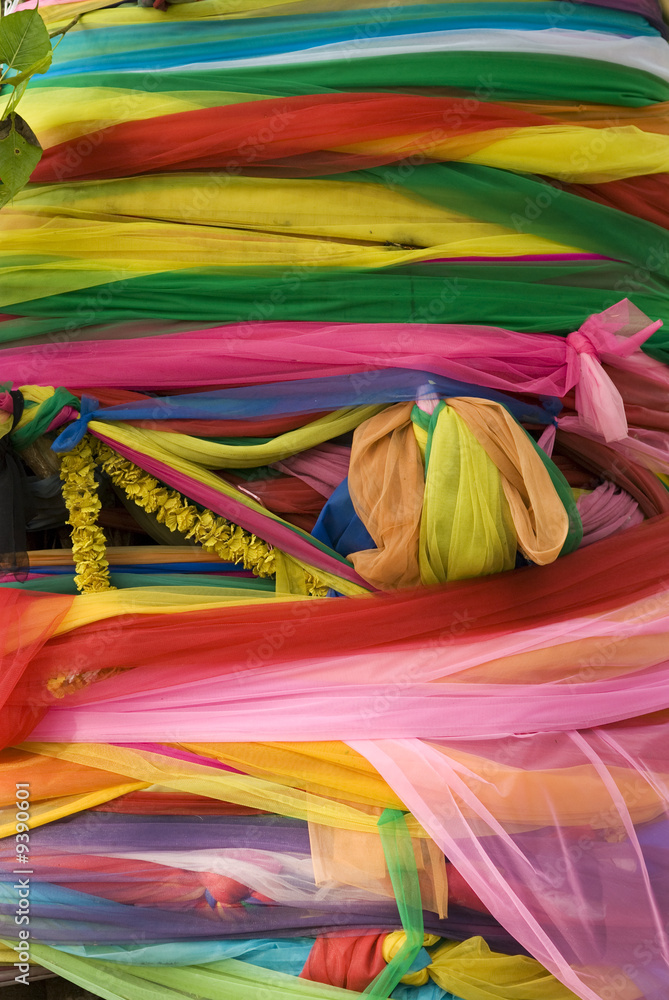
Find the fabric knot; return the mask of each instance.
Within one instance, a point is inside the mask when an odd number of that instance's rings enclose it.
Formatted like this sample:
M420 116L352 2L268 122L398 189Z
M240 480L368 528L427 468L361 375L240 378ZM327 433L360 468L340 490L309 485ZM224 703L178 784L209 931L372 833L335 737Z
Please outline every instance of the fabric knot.
M587 354L599 360L599 351L598 347L587 333L582 332L583 328L578 331L570 333L567 337L567 343L577 354Z
M628 357L640 348L663 324L662 320L653 321L626 298L600 313L589 316L577 331L568 335L567 343L578 353L606 360L606 356Z
M661 321L652 322L628 300L624 299L603 312L588 317L578 330L567 336L567 365L571 367L570 380L574 386L576 409L582 431L593 434L607 442L625 439L629 433L623 400L614 382L602 366L603 363L615 366L619 359L630 357L662 325Z
M419 387L416 399L416 404L421 410L429 415L433 414L439 404L439 397L433 387L433 383L426 383Z
M99 403L96 399L84 395L81 399L81 410L78 418L65 428L52 444L51 449L58 453L69 451L81 442L87 432L90 421L99 415Z

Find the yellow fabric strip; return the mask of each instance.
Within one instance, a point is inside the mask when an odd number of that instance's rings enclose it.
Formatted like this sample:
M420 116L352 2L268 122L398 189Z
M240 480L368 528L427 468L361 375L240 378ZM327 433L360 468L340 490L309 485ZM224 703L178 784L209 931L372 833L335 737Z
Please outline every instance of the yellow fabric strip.
M252 775L279 783L302 789L306 792L380 808L406 809L404 805L388 785L368 762L343 742L303 743L185 743L177 745L188 751L229 764Z
M54 393L53 387L30 385L19 387L26 404L35 403L35 406L25 406L20 419L13 430L17 430L21 429L31 422L37 417L40 405L53 397ZM0 429L0 437L2 433Z
M382 947L382 953L385 963L390 962L395 955L402 949L407 939L407 934L403 931L395 931L386 935ZM407 974L403 976L401 982L415 986L421 986L426 984L429 980L428 968L424 968L415 972ZM426 948L436 945L440 940L439 936L431 934L424 934L423 941L423 947Z
M539 173L567 182L600 183L641 175L667 172L669 168L669 136L645 132L634 126L624 126L592 130L585 128L573 129L569 126L540 126L532 129L519 129L515 135L490 144L483 150L464 156L463 162L475 163L522 173Z
M559 497L546 468L524 429L501 404L489 400L461 397L447 400L448 405L459 415L501 474L504 493L510 509L520 550L535 564L544 565L553 561L559 556L567 536L569 525L568 515Z
M281 461L353 430L375 413L384 408L379 405L344 408L325 415L301 427L281 434L262 444L219 444L213 439L193 437L183 433L147 430L130 427L120 422L92 421L91 427L125 444L118 430L142 433L145 445L141 450L154 457L159 457L151 449L155 446L163 452L209 469L255 468Z
M10 305L43 297L46 289L52 289L54 294L94 287L100 284L125 281L136 277L160 272L164 268L144 267L137 263L133 268L125 268L112 263L98 262L91 260L80 266L71 261L36 263L25 266L0 267L0 309Z
M14 428L14 419L11 413L0 411L0 439L1 439L11 432Z
M141 120L208 107L217 107L261 99L263 95L205 91L179 92L179 96L169 93L156 94L124 88L70 88L54 87L46 90L28 91L22 98L23 110L44 149L125 122ZM76 101L71 100L76 92Z
M366 812L371 806L359 802L360 808L334 801L316 791L308 792L262 776L232 774L197 763L178 760L149 752L105 744L45 743L24 743L19 749L116 773L147 786L156 784L170 789L264 810L269 802L274 812L320 824L364 832L376 832L376 817ZM613 822L610 794L602 784L600 775L589 765L541 770L526 770L439 744L435 748L455 766L463 780L475 790L477 802L495 817L509 833L551 826L590 826L595 815L602 830ZM611 767L610 773L625 800L634 824L646 822L662 814L664 806L661 797L653 786L646 784L643 788L631 785L629 768ZM205 746L212 749L214 759L229 759L219 747L231 746L230 761L237 755L251 767L254 754L229 744L184 744L189 747ZM407 820L412 836L428 837L413 817L408 815ZM465 818L476 820L480 813L461 800L459 805ZM325 744L324 759L337 758L337 744ZM276 762L285 768L289 762L279 754ZM478 822L480 836L485 835L485 827ZM321 744L312 744L316 755Z
M54 635L60 635L95 622L122 615L137 615L176 614L221 609L229 607L263 603L267 600L284 602L303 599L293 595L276 595L270 591L255 591L231 589L209 588L205 586L181 587L166 586L158 588L131 588L80 594L73 598L71 607L54 631Z
M135 781L114 785L107 788L85 793L74 794L31 803L29 827L33 829L104 803L124 795L147 787L147 783ZM16 807L0 808L0 839L14 835L16 831Z
M7 965L13 965L17 960L17 952L8 946L0 945L0 964ZM34 966L39 964L36 959L28 958L27 963Z
M12 215L57 216L86 219L153 219L211 226L230 226L271 232L416 246L448 245L470 240L514 235L514 229L480 222L400 190L392 190L380 184L308 179L277 179L216 174L194 175L166 175L40 186L26 186L3 211L2 225L13 226Z
M255 777L230 773L201 764L174 759L150 752L103 744L28 743L21 745L22 749L60 759L64 759L126 775L136 781L164 786L174 791L190 793L267 811L269 803L273 812L315 823L378 834L377 817L355 807ZM428 836L410 815L406 821L413 836Z
M31 256L37 259L28 265L0 267L0 308L43 296L46 289L55 294L138 276L203 266L232 268L286 266L303 266L313 268L385 268L437 258L465 256L511 256L529 254L578 252L579 248L520 233L459 239L419 249L400 249L318 238L241 231L222 227L185 226L156 222L107 221L93 222L83 219L49 218L13 211L0 221L0 253Z
M172 0L165 11L126 5L111 9L100 9L108 0L78 0L74 2L40 8L40 15L51 30L66 24L80 12L87 12L72 30L85 30L92 27L143 24L159 24L166 21L219 20L253 17L263 17L345 10L369 9L369 0L273 0L198 0ZM459 0L420 0L420 5L443 2L459 2ZM532 4L538 0L521 0ZM505 0L492 0L501 3Z
M438 413L431 443L420 527L419 559L422 582L426 585L502 572L515 567L516 535L498 469L458 414L450 406L444 406Z
M669 136L644 131L633 125L626 125L595 129L584 126L563 124L486 131L484 145L479 132L478 150L468 150L467 136L441 140L430 139L429 134L398 136L393 139L338 147L346 151L364 154L373 150L396 149L399 142L406 154L420 153L445 162L456 160L524 173L538 173L568 182L599 183L641 175L667 172L669 168Z
M275 591L276 597L285 597L293 599L309 596L314 597L313 593L309 595L309 583L305 575L305 570L313 577L317 579L319 585L350 596L371 596L369 591L351 582L345 581L334 574L320 568L316 569L277 549L273 549L275 572Z
M432 962L427 971L438 986L445 991L470 1000L577 1000L576 995L552 975L534 958L519 955L513 956L492 951L483 939L477 936L461 942L445 942L439 945L431 952Z

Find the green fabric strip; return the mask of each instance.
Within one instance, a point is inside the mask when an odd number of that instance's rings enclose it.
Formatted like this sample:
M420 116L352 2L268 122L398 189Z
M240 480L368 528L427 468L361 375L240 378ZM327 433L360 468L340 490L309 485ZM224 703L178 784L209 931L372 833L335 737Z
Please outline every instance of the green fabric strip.
M583 536L583 526L573 493L565 477L548 455L538 445L528 433L527 435L535 450L541 459L550 477L554 487L567 513L569 524L567 536L560 554L562 556L574 551L580 546Z
M220 1000L350 1000L357 995L349 991L276 972L235 960L228 960L197 966L131 966L76 957L31 940L30 947L31 958L39 964L105 1000ZM13 947L14 942L2 941L6 946Z
M108 86L156 93L201 90L215 90L272 96L331 92L382 91L402 92L404 88L453 88L458 94L473 93L480 99L495 101L534 99L564 99L611 105L636 107L669 100L669 83L646 71L583 58L529 53L422 52L344 59L305 64L166 72L111 72L33 77L30 88Z
M366 180L409 192L432 204L460 212L474 219L497 224L525 234L529 234L626 262L665 277L669 276L669 235L664 228L624 212L593 202L549 184L532 175L523 175L485 166L453 162L441 164L424 164L408 170L406 166L398 165L346 175L340 175L335 179Z
M12 307L13 312L36 317L71 317L80 321L79 330L98 323L149 318L180 319L187 314L193 323L251 322L266 319L262 306L271 302L273 320L339 322L446 322L501 326L517 331L567 334L577 329L590 314L600 312L626 297L653 319L669 320L669 283L659 275L612 261L575 265L425 264L380 271L306 270L299 275L281 268L251 269L243 274L222 269L193 270L153 275L61 295L40 298ZM669 362L669 327L659 330L645 346L648 354ZM74 322L55 319L54 332ZM10 334L14 320L2 324Z
M399 810L385 809L378 820L378 829L406 940L398 952L381 972L364 991L364 995L376 998L387 998L408 972L423 944L424 928L421 896L416 862L412 843L403 812Z

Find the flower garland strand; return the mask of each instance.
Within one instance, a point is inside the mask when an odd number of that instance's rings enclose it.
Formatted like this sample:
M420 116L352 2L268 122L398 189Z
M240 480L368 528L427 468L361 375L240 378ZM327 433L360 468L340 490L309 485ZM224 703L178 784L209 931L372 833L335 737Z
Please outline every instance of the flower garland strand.
M239 563L259 577L272 577L275 571L273 550L265 542L241 528L207 510L200 513L195 506L186 502L180 493L161 485L155 478L146 473L133 463L112 451L107 445L97 443L96 448L98 458L104 471L116 485L122 489L131 500L148 513L155 514L156 520L172 531L178 531L201 545L205 551L213 552L226 562Z
M106 542L104 534L97 521L101 505L94 473L96 463L89 440L85 438L71 451L62 455L60 467L60 477L63 482L62 493L69 515L67 523L71 526L72 554L75 565L74 583L83 594L100 592L112 589L109 577L109 566L106 556Z
M117 454L105 444L95 442L96 455L104 471L116 486L122 489L130 499L148 513L155 514L157 521L172 531L177 531L194 540L206 551L213 552L223 561L242 565L260 578L275 577L275 553L273 547L255 535L208 510L200 512L193 504L189 504L180 493L161 485L156 479L128 460ZM313 596L325 596L327 588L305 570L308 592Z

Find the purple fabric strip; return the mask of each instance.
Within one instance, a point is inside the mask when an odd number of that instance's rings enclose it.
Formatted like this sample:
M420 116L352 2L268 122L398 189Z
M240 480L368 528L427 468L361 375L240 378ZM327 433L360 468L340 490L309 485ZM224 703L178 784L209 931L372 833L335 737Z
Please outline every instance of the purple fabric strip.
M640 15L661 32L664 37L669 37L669 30L663 19L660 7L656 0L576 0L578 4L610 8Z

